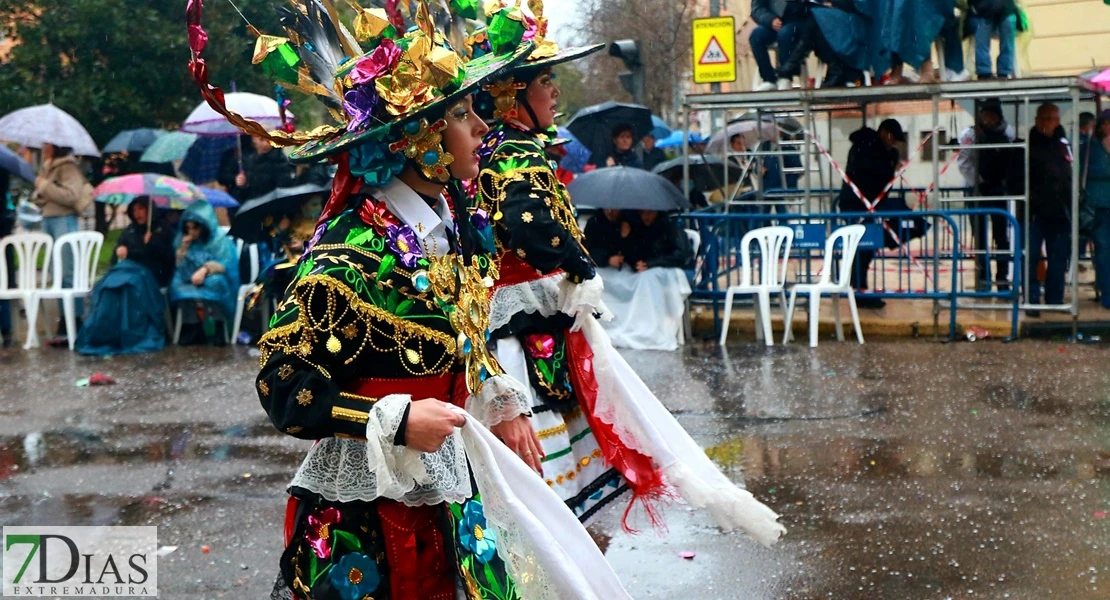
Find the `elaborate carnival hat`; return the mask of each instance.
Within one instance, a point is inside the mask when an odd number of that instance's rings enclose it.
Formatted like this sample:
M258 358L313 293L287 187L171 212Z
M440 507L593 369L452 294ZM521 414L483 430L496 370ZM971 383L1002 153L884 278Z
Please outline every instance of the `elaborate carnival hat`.
M297 146L289 157L295 162L309 162L350 151L351 171L373 184L383 183L402 169L406 158L413 160L427 178L446 182L451 157L441 148L442 112L483 83L504 76L535 47L524 43L467 61L450 46L443 31L437 29L425 0L417 0L411 14L413 26L408 28L400 7L367 9L350 2L356 14L351 32L341 21L332 0L289 0L290 6L277 7L285 36L268 35L251 28L257 36L253 61L281 86L299 90L319 99L339 126L325 125L308 132L270 131L226 108L222 90L208 83L207 67L202 54L208 38L201 25L202 0L188 0L187 15L192 60L189 67L209 104L245 133L262 137L279 146Z
M518 93L526 87L528 82L542 69L579 59L602 49L606 44L598 44L562 49L553 41L546 38L548 21L543 14L543 0L529 0L526 5L520 0L488 0L483 11L488 25L467 39L468 53L472 56L500 55L513 52L523 44L533 43L535 47L525 60L518 63L504 76L494 77L482 88L486 93L480 102L482 116L487 118L504 119L514 116Z

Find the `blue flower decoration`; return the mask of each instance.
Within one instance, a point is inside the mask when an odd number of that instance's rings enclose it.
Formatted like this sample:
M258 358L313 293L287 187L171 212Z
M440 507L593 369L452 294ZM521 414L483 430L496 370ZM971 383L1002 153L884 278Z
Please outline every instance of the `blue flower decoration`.
M343 556L332 568L329 573L329 580L333 588L338 591L341 600L360 600L368 594L372 593L379 587L381 578L376 563L364 554L353 552Z
M471 500L465 504L462 510L462 517L458 525L458 535L460 543L468 550L474 554L479 563L488 563L496 553L497 536L495 531L487 528L487 523L481 502Z
M368 185L377 186L383 186L403 170L405 163L405 157L401 154L390 152L386 143L379 141L369 141L351 149L349 155L349 164L351 173L362 178Z

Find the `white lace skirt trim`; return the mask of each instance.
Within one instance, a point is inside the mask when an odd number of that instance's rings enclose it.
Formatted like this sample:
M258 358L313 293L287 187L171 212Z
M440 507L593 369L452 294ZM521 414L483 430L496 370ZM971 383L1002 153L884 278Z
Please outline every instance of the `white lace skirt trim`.
M560 272L527 282L495 288L491 302L490 317L490 330L496 330L509 323L510 319L517 313L537 313L547 318L560 312L560 283L565 280L565 273Z
M390 395L379 400L371 411L367 427L367 441L338 438L325 438L314 445L298 470L291 484L316 493L333 502L373 501L382 498L399 501L409 506L431 505L446 502L462 502L473 495L464 447L457 429L435 453L422 453L393 443L404 412L410 401L408 395Z

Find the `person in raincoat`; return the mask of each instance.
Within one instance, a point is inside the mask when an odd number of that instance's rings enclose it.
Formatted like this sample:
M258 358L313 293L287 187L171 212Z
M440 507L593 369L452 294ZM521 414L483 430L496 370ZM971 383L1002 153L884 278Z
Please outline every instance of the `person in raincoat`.
M842 86L859 80L863 71L885 72L888 60L882 58L880 41L881 29L881 0L825 0L818 6L813 6L798 30L796 46L786 62L777 69L781 90L799 73L802 65L812 51L829 66L823 87Z
M160 287L168 286L175 272L174 233L157 212L151 216L148 211L152 210L149 196L138 196L128 205L127 212L131 222L120 235L112 260L113 264L129 259L149 269Z
M169 291L171 304L183 310L184 323L203 325L205 338L218 340L225 339L215 332L216 322L222 322L225 328L235 313L237 295L239 284L238 260L235 244L220 228L214 210L207 201L199 201L190 205L184 212L181 219L181 230L175 242L176 258L176 267Z
M882 20L882 52L889 54L892 65L890 82L897 85L904 82L903 65L908 64L918 71L923 83L936 81L931 59L933 41L939 37L944 39L945 68L956 74L963 72L963 54L960 35L960 20L954 15L956 0L890 0L883 5Z

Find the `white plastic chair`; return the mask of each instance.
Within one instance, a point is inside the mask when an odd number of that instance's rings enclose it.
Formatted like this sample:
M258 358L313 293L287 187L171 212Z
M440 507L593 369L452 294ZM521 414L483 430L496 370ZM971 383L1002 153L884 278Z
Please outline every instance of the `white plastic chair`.
M741 239L741 278L739 284L728 288L726 293L724 317L719 344L724 345L727 337L735 294L755 294L755 327L757 340L764 339L767 346L774 345L770 313L770 297L772 293L778 294L781 308L786 311L785 281L794 235L793 229L782 226L770 226L751 230ZM753 281L752 264L750 248L753 241L759 243L760 255L760 276L758 284Z
M34 292L32 301L27 310L28 334L24 348L28 349L37 345L37 318L40 301L48 299L61 299L66 327L66 334L70 350L74 349L77 332L76 298L84 298L91 295L98 261L104 238L103 234L95 231L81 231L62 235L56 239L52 249L50 270L51 286ZM71 286L63 287L63 257L68 247L72 252L73 266Z
M694 256L694 276L691 282L691 287L696 287L700 281L701 277L701 272L704 261L704 255L701 251L701 235L698 231L687 228L684 230ZM692 321L690 307L690 299L688 295L684 302L683 327L679 334L679 344L683 344L692 337Z
M236 312L233 325L232 343L236 343L240 332L242 319L245 309L246 300L256 287L255 281L258 279L261 266L260 263L259 248L257 244L244 245L243 240L236 240L238 252L240 257L245 249L248 253L250 269L249 279L240 285L237 296L236 305ZM269 301L264 299L261 306L263 312L262 325L263 332L267 330L269 321Z
M34 293L44 288L54 239L45 233L21 233L0 238L0 300L20 300L30 316L30 308L34 301ZM15 282L8 282L7 247L12 246L18 267L15 273ZM38 270L40 254L46 267L40 277ZM12 307L13 321L19 311ZM30 339L34 328L29 326L28 339ZM16 329L13 322L12 335ZM14 287L9 289L10 283L14 283Z
M810 347L817 347L820 301L822 294L831 294L838 342L845 340L840 312L839 301L841 295L847 296L858 342L864 343L854 291L850 286L851 274L858 246L866 230L864 225L857 224L837 228L826 241L823 267L816 284L797 284L791 290L789 303L786 315L783 343L789 342L792 337L792 320L797 294L809 294L809 335ZM834 259L834 249L837 241L842 241L841 255L838 261ZM837 265L838 281L832 281L833 265Z

